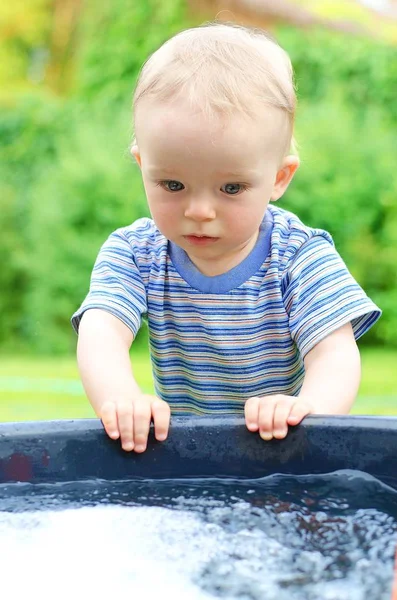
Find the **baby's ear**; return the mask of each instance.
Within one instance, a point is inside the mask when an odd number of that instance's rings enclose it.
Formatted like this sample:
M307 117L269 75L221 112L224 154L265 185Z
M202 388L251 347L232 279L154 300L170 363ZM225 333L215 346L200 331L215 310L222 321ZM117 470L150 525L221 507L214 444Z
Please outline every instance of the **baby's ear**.
M290 155L283 158L282 164L281 164L277 173L276 178L271 196L271 200L276 201L284 194L294 175L299 166L300 162L298 157L294 155Z
M135 144L131 146L130 150L131 154L135 159L140 168L141 168L141 156L139 152L138 146Z

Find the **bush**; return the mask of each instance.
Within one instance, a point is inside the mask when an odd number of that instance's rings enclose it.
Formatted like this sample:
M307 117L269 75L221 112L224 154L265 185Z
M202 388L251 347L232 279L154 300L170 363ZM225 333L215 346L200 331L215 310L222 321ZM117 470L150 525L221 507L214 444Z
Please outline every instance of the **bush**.
M348 106L335 100L314 105L309 102L302 103L298 126L298 138L303 140L300 152L301 166L280 205L296 213L306 224L328 230L333 237L337 248L353 275L367 293L384 311L383 319L363 338L367 342L384 342L391 344L397 332L394 306L397 301L397 205L395 201L397 194L397 175L393 166L395 141L393 132L383 124L377 110L369 111L363 120L354 119Z
M76 341L70 326L70 316L77 309L88 289L90 275L94 261L100 246L114 229L131 222L147 212L145 200L138 167L134 166L127 152L129 140L127 124L130 116L124 113L112 115L111 121L82 112L79 117L73 116L73 127L66 137L59 141L56 162L49 165L41 171L31 195L31 231L32 237L31 260L34 266L31 276L31 283L26 298L25 314L33 329L30 333L38 350L66 351Z

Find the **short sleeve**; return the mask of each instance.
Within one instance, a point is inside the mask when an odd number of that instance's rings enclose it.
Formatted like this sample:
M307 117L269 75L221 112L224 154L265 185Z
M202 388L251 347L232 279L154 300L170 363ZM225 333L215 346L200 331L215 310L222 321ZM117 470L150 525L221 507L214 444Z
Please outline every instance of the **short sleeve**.
M89 309L102 309L112 314L118 318L136 335L141 325L142 315L147 312L147 304L145 287L136 264L131 246L125 237L119 230L110 235L99 251L92 273L89 292L79 309L73 315L71 321L74 330L78 333L79 325L84 312Z
M287 270L284 283L284 304L288 314L291 336L303 357L318 343L328 335L350 321L357 340L381 317L381 311L368 297L352 276L331 242L321 235L316 235L305 242L296 254Z

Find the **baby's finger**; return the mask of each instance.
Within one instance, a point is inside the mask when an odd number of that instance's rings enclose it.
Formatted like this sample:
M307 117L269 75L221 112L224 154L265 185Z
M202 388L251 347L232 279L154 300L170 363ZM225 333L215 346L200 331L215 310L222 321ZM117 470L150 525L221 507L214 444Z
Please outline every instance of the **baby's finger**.
M118 408L117 417L118 415L118 423L122 446L123 450L130 451L134 449L133 428L133 406L131 402L120 405Z
M254 432L258 431L259 425L259 411L260 397L252 397L246 401L244 409L246 425L249 430Z
M293 406L287 421L289 425L296 425L300 423L302 419L312 412L312 407L304 402L297 401Z
M155 436L158 441L163 441L167 438L169 430L171 412L170 407L166 402L160 399L155 399L151 405L151 409L155 430Z
M120 434L119 431L117 419L116 406L113 402L105 402L101 408L100 417L104 427L108 435L113 439L118 439Z
M282 439L285 438L288 432L288 418L294 405L290 399L286 398L285 400L281 399L276 404L275 408L273 424L273 436L278 439Z
M149 402L145 401L135 402L133 419L134 423L134 448L135 452L142 452L146 450L149 431L150 427L151 413Z
M259 408L259 433L262 439L268 441L272 439L273 435L273 430L274 414L276 403L273 397L269 396L270 397L261 398Z

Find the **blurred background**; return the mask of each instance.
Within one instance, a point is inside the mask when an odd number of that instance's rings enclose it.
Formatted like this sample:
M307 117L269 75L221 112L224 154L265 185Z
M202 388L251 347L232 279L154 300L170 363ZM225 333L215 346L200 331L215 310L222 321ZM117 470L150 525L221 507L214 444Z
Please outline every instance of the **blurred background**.
M302 165L280 205L296 213L306 224L327 229L353 275L385 314L360 343L363 360L363 380L354 414L397 414L397 166L396 162L397 82L397 0L111 0L14 0L0 5L0 420L73 418L94 416L80 384L75 359L76 336L70 326L70 317L87 293L92 266L101 244L113 230L149 214L138 170L127 155L131 134L131 98L136 77L145 58L171 35L184 28L216 19L259 26L269 31L290 54L295 71L299 102L296 133ZM153 389L145 326L130 353L138 380L145 391Z

